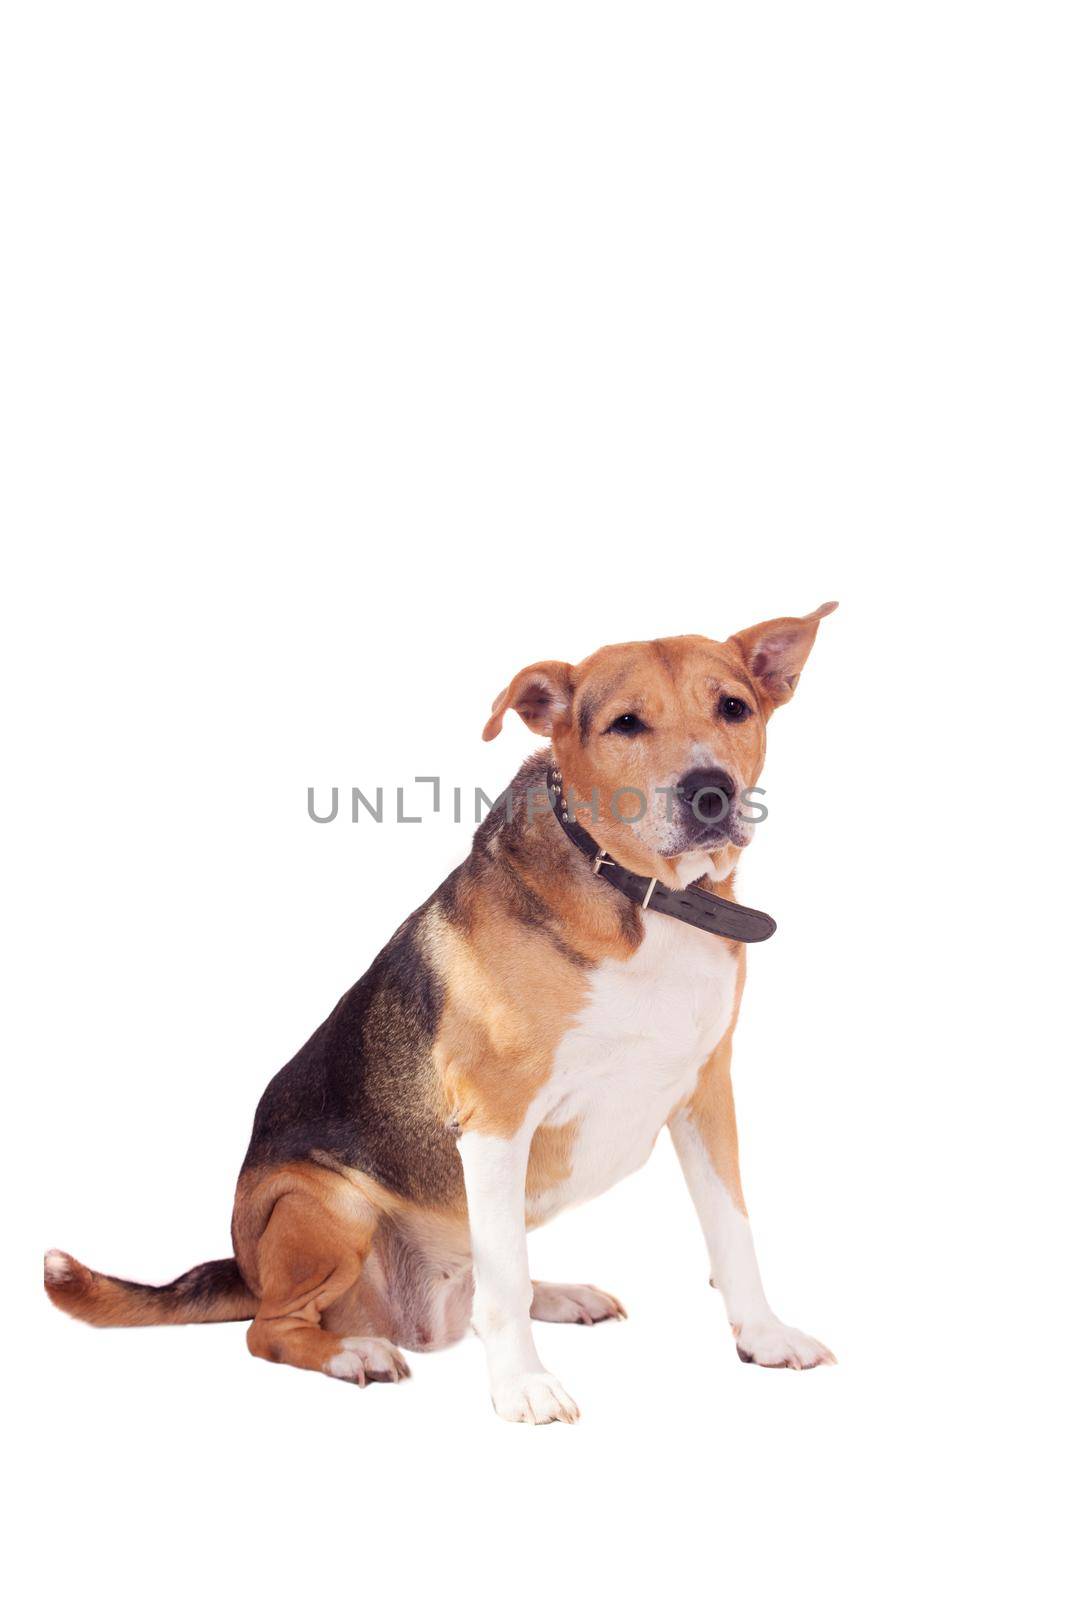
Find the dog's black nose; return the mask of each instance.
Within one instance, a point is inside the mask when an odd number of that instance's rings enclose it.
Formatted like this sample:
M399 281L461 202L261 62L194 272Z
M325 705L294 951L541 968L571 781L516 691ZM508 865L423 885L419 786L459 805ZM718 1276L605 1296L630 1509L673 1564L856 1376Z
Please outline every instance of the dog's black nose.
M735 794L735 784L731 777L722 769L710 767L687 772L678 782L677 789L685 805L689 807L701 823L710 824L722 821L728 813Z

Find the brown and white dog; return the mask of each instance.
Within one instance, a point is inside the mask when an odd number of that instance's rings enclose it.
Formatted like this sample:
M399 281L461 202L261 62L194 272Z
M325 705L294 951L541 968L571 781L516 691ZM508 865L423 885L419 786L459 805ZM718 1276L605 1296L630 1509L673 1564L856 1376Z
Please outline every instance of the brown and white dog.
M98 1326L252 1319L247 1341L253 1354L361 1384L409 1375L399 1348L430 1350L459 1339L472 1321L485 1346L493 1404L503 1418L536 1423L576 1420L578 1407L537 1357L530 1320L589 1323L623 1315L617 1299L591 1286L530 1283L525 1231L602 1192L645 1162L662 1127L670 1128L743 1361L806 1369L834 1359L822 1344L778 1320L763 1291L742 1195L730 1074L731 1037L744 981L744 947L637 905L596 874L541 799L554 765L591 835L619 864L677 890L704 878L731 901L734 867L751 831L738 800L761 773L768 716L792 694L828 603L810 615L757 625L718 643L695 635L603 648L576 666L548 660L520 671L496 700L483 737L495 738L509 708L552 745L521 768L510 808L494 809L477 831L469 857L408 920L261 1098L239 1180L232 1225L234 1258L199 1266L161 1289L96 1274L58 1250L46 1256L45 1285L55 1305ZM668 796L693 794L694 780L727 796L726 814L712 824ZM644 817L628 823L590 797L636 789L650 800Z

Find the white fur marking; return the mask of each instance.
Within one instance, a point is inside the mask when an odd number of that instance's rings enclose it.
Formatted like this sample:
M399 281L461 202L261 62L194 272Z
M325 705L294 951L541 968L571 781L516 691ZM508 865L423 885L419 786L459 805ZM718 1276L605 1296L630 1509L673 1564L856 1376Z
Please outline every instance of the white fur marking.
M531 1203L531 1220L542 1221L562 1208L601 1194L644 1163L671 1112L693 1092L701 1068L723 1035L732 1015L737 977L737 959L723 940L651 911L644 916L645 938L629 960L605 960L593 974L587 1003L559 1045L545 1094L550 1106L545 1122L556 1125L578 1119L569 1177Z
M355 1383L362 1388L369 1380L396 1382L411 1375L406 1362L392 1342L381 1338L348 1336L341 1340L341 1350L326 1363L324 1370L328 1375Z
M57 1285L71 1281L75 1276L71 1257L63 1251L51 1250L46 1253L44 1264L44 1274L46 1282Z
M761 1280L748 1218L737 1208L715 1170L703 1142L687 1110L682 1110L671 1119L671 1133L705 1237L714 1285L721 1291L742 1359L764 1366L806 1368L836 1361L831 1352L813 1338L781 1322L768 1303Z
M468 1131L458 1141L468 1203L474 1272L473 1323L486 1351L493 1405L503 1419L536 1423L577 1420L578 1409L557 1380L545 1371L533 1343L530 1313L533 1290L529 1274L525 1222L525 1185L530 1143L538 1115L532 1110L523 1128L510 1140Z

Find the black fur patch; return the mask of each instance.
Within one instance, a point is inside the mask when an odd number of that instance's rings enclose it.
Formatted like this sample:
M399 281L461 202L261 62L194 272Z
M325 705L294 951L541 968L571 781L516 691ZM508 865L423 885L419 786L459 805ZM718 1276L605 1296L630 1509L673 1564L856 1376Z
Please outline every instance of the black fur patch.
M272 1080L259 1103L243 1170L308 1159L356 1168L399 1195L421 1203L443 1202L461 1186L462 1176L454 1141L433 1109L432 1050L443 999L440 981L423 949L423 923L432 899L402 925L367 971L295 1057Z

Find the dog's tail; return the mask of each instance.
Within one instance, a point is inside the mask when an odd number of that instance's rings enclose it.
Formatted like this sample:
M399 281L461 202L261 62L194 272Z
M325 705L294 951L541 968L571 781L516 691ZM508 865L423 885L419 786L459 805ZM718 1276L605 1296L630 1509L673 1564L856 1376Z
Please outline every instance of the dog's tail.
M208 1262L193 1268L169 1284L156 1288L93 1272L64 1251L52 1250L44 1256L44 1285L53 1304L74 1317L97 1326L139 1326L248 1320L255 1315L259 1302L246 1285L233 1258Z

